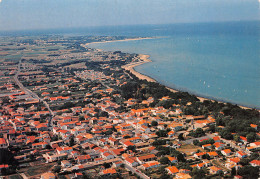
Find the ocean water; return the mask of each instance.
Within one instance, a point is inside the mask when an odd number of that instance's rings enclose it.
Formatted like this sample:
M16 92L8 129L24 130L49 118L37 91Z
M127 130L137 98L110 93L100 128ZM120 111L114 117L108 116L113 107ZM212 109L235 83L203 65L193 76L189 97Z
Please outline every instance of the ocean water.
M144 64L135 68L139 72L152 77L162 84L177 89L189 92L200 96L260 109L260 21L253 21L249 22L233 22L211 23L179 24L153 25L117 26L74 28L26 31L0 32L0 36L20 36L57 35L79 35L102 36L153 37L158 37L160 38L145 40L91 44L90 47L113 51L118 50L125 52L146 54L150 55L151 63Z
M90 44L90 47L111 51L120 50L124 52L148 54L153 62L144 64L135 68L139 72L152 77L162 84L177 89L185 91L204 97L251 107L260 108L260 22L231 22L229 23L182 24L174 25L141 26L135 27L121 27L121 29L108 29L102 34L106 35L147 36L159 37L159 38L134 41L104 43ZM101 29L99 32L102 35Z

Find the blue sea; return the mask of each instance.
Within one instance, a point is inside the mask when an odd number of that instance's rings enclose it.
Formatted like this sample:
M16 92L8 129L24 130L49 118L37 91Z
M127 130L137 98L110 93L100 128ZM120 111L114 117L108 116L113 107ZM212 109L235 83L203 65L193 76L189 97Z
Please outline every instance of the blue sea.
M90 47L111 51L120 50L124 52L146 54L150 55L151 63L144 64L135 68L139 72L149 76L155 79L160 83L172 88L189 92L204 97L260 109L260 21L253 21L249 22L231 22L209 23L181 24L155 25L116 26L79 28L31 31L9 32L0 32L0 35L39 35L52 34L118 36L137 37L157 37L154 39L150 39L134 41L114 42L109 43L91 44Z
M140 27L130 30L124 27L125 31L116 30L112 33L106 35L124 35L133 36L135 35L153 37L157 38L144 40L91 44L90 47L111 51L120 50L124 52L148 54L153 62L144 64L135 68L138 71L155 79L166 86L185 91L204 97L251 107L260 108L260 22L230 22L228 23L215 23L187 24L148 26ZM117 34L114 32L122 32Z

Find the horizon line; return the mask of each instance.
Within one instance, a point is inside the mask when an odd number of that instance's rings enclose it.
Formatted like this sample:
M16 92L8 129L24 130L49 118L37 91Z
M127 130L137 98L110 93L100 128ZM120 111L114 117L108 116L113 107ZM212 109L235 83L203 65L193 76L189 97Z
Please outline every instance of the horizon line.
M69 27L65 27L43 28L39 29L35 28L27 29L16 29L4 30L0 30L0 33L20 32L33 31L44 31L57 30L74 29L94 28L105 27L115 27L132 26L138 26L161 25L170 25L187 24L200 24L217 23L221 23L238 22L260 22L260 19L256 19L254 20L239 20L215 21L211 21L193 22L181 22L171 23L153 24L128 24L110 25L91 25L87 26Z

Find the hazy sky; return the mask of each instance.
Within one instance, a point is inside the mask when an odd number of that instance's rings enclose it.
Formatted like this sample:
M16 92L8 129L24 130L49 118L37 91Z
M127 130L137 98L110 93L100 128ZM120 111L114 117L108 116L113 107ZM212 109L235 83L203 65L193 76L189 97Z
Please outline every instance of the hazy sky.
M120 25L143 24L163 24L168 23L191 22L225 21L240 20L260 20L260 15L259 0L0 0L0 30L40 29L71 27L102 26L105 25Z

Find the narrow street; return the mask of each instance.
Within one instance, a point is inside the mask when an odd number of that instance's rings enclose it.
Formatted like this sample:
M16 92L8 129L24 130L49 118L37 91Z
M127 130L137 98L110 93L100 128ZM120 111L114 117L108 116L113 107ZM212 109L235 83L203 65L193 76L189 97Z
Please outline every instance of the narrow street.
M21 59L19 62L17 71L14 77L15 82L19 87L19 88L32 98L39 100L40 102L44 102L43 103L50 113L52 117L50 119L49 124L51 128L53 124L52 123L52 118L54 115L53 111L50 108L48 103L40 98L37 94L28 89L24 87L22 83L18 80L18 77L21 71Z

